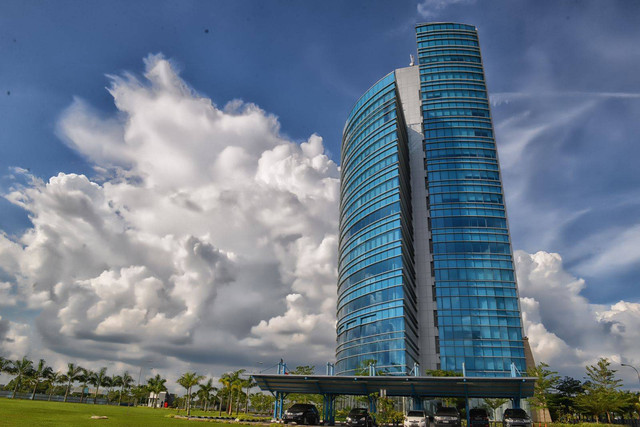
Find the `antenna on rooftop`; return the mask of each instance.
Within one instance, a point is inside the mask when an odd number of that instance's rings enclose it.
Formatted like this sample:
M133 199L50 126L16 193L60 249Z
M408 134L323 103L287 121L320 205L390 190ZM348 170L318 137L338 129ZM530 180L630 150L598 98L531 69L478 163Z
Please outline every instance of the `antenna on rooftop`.
M410 64L408 65L413 66L414 66L414 55L412 54L410 54Z

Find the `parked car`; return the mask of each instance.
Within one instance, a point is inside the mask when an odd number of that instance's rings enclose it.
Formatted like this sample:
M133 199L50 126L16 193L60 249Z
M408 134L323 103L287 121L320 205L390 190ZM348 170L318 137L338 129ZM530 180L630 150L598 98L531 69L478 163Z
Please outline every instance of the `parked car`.
M407 413L404 418L404 427L428 427L428 420L426 415L424 411L420 410L412 410Z
M489 427L490 425L489 419L489 415L486 409L482 408L474 408L469 411L469 415L470 423L471 427Z
M526 412L522 409L516 408L505 410L503 417L503 427L532 427L532 421Z
M346 418L346 425L349 427L373 427L377 426L376 421L366 408L352 408Z
M320 421L319 413L316 407L312 404L296 403L284 412L283 418L283 422L286 424L291 422L295 422L297 424L318 425Z
M433 427L461 427L461 420L460 415L458 411L455 407L440 407L435 413L433 417Z

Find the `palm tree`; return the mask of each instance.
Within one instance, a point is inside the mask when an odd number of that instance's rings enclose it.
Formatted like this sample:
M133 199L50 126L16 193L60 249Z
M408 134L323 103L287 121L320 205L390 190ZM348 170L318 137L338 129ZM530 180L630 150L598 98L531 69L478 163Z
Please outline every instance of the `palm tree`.
M109 398L109 394L111 393L113 386L113 381L112 377L108 376L105 376L105 377L102 384L107 390L105 394L105 398L106 397L108 402L110 402Z
M106 375L107 369L106 367L102 367L98 372L94 372L89 378L89 383L95 386L96 388L94 395L94 404L98 403L97 402L97 397L99 390L100 386L107 386L110 378Z
M157 406L157 404L159 397L159 393L167 390L165 384L167 380L159 375L161 374L156 374L156 376L147 380L148 388L150 392L154 393L153 404L154 410Z
M239 409L240 400L240 396L242 392L244 382L241 376L245 371L245 369L241 369L237 371L234 371L233 376L234 379L232 387L237 392L236 395L236 415L238 415Z
M187 417L191 416L190 415L191 403L191 391L192 387L198 384L201 380L205 378L204 376L198 375L194 372L187 372L180 377L177 382L187 390Z
M231 399L232 387L233 381L232 374L228 373L224 373L219 380L220 383L223 384L223 387L229 390L229 395L227 401L227 412L230 412ZM222 401L221 399L220 406L220 414L221 416L222 408Z
M32 377L35 382L31 398L31 400L35 400L35 396L37 388L40 383L41 379L45 379L49 377L53 373L53 369L46 365L45 359L40 359L37 368L32 371Z
M130 388L134 381L133 377L127 372L129 371L125 371L121 378L120 384L121 388L120 393L118 405L120 405L121 404L122 394L124 391L130 389Z
M240 380L240 375L245 372L245 368L231 373L224 373L219 381L229 390L229 396L227 404L228 410L228 414L230 415L232 414L233 392L238 389L238 384Z
M49 390L48 401L50 401L53 393L55 389L55 384L64 382L64 375L59 371L56 372L52 372L48 375L47 380L48 385L49 383Z
M11 374L15 375L14 382L15 380L15 386L13 391L12 398L15 398L17 391L22 379L30 376L33 371L33 362L29 360L24 356L21 360L19 359L12 362L10 368L6 370Z
M84 371L82 367L74 365L73 363L68 363L68 368L67 372L64 376L64 380L67 381L67 385L65 393L64 402L67 402L68 394L72 383L76 381L80 378Z
M80 403L83 403L84 401L85 394L85 390L87 390L87 384L91 382L91 379L94 374L94 372L90 370L82 368L81 374L79 375L78 380L78 381L82 383L81 399Z
M111 386L114 387L122 387L122 382L123 378L119 375L116 375L112 377ZM122 394L122 389L120 389L119 392L118 406L120 406Z
M233 387L236 392L236 407L235 411L236 415L237 416L239 412L240 401L240 397L242 393L244 382L245 381L238 377L234 383L233 382Z
M246 414L248 413L249 399L249 393L250 389L256 386L257 384L253 379L253 377L249 377L248 379L244 381L244 385L246 388L246 396L245 409L244 413Z
M199 389L197 393L198 397L204 402L203 410L206 412L208 409L208 403L211 398L211 394L215 389L212 383L214 380L210 379L204 384L199 384Z
M4 372L6 371L7 373L11 363L9 359L6 359L2 357L0 357L0 373Z

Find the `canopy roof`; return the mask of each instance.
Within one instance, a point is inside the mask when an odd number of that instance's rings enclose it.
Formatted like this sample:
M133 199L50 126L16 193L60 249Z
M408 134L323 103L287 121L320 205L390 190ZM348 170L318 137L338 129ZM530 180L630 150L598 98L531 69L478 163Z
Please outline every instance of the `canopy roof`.
M353 395L364 395L372 393L379 393L382 389L387 396L436 397L500 398L524 398L533 396L535 378L529 377L506 377L500 378L478 377L437 377L415 376L348 376L253 374L252 376L262 391L289 393L318 394Z

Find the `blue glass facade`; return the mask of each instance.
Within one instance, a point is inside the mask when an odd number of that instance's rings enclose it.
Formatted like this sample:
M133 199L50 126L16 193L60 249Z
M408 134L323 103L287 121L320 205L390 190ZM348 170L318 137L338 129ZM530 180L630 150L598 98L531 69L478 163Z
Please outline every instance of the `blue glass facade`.
M461 24L437 23L416 26L418 49L427 181L437 308L441 369L461 371L463 362L468 373L477 376L507 376L512 362L522 371L526 371L520 311L500 173L476 27Z
M415 264L429 261L434 297L434 323L440 368L461 371L464 363L468 376L509 376L511 362L524 373L525 365L521 318L501 178L477 33L474 26L451 23L417 25L420 115L422 119L424 166L427 200L411 200L408 148L403 107L400 101L396 73L390 73L363 95L350 114L343 135L340 222L337 373L353 374L363 361L376 360L378 369L404 372L420 359L420 333L424 333L424 325L417 325L418 295ZM427 203L429 252L428 259L414 259L414 232L412 228L411 203Z
M338 299L337 352L336 373L341 374L353 374L372 360L376 360L376 369L391 372L403 372L417 360L418 349L417 338L416 300L414 282L408 164L406 137L396 90L395 73L390 73L378 82L360 98L354 107L345 126L342 149Z

